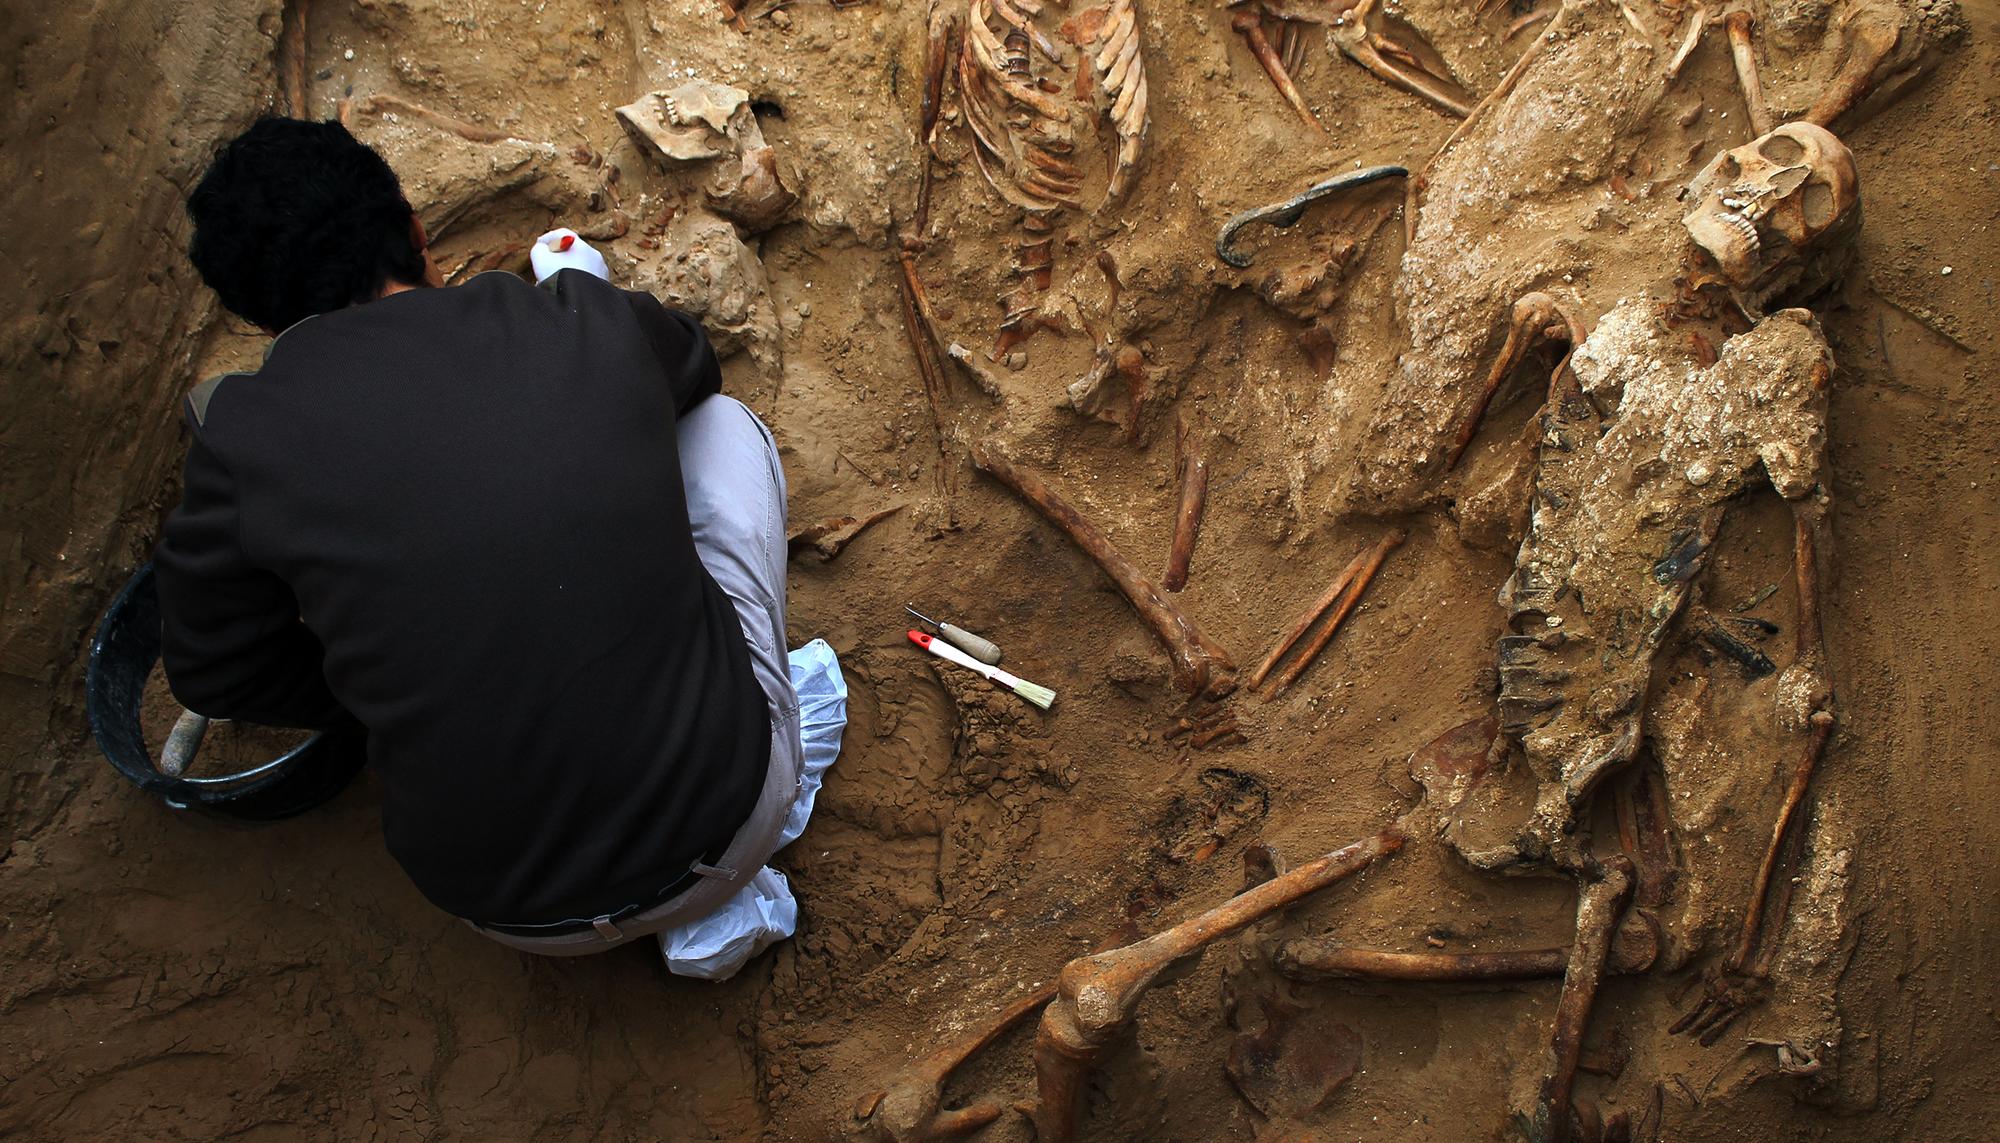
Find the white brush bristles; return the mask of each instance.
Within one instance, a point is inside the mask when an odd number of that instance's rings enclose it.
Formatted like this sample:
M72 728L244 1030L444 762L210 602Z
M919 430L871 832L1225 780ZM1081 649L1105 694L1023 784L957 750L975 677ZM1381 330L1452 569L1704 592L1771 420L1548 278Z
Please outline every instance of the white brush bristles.
M1012 689L1016 695L1043 710L1049 710L1057 693L1048 687L1020 680Z

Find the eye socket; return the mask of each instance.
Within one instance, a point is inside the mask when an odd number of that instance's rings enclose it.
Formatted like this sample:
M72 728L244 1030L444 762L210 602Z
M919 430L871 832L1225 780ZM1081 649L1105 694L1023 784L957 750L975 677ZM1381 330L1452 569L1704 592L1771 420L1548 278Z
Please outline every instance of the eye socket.
M1798 160L1805 152L1804 146L1796 140L1787 135L1774 134L1765 138L1757 145L1759 153L1768 159L1778 164L1790 164Z
M1774 191L1782 197L1788 197L1804 183L1810 174L1810 168L1801 166L1789 168L1771 177L1771 185Z
M1833 222L1835 215L1835 198L1830 183L1815 179L1805 186L1802 201L1802 214L1806 224L1816 230L1825 228Z

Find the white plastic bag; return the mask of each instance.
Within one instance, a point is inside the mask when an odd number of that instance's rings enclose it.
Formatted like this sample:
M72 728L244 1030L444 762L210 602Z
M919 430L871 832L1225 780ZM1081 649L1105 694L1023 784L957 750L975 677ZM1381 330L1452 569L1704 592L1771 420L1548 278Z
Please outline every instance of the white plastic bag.
M796 930L797 904L782 873L765 866L716 912L659 934L668 970L677 975L712 980L728 980L752 957L776 941L791 936Z
M530 261L537 286L541 285L560 270L566 268L578 269L609 282L609 267L602 254L568 227L562 227L550 231L538 237L530 248ZM562 243L565 238L569 240L567 246Z
M766 866L716 911L700 919L662 932L657 936L668 970L677 975L717 981L729 979L753 956L796 931L797 904L782 873ZM799 790L780 835L780 848L796 839L807 826L824 774L838 756L846 720L847 688L832 647L817 639L789 653L789 673L797 697L804 763Z

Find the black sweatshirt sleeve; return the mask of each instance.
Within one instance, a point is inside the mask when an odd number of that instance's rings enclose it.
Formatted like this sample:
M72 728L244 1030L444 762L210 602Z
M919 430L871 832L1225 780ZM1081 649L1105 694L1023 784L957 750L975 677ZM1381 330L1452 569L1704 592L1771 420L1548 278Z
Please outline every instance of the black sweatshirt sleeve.
M323 679L323 646L301 620L297 600L290 588L270 571L255 566L242 549L233 479L224 465L203 443L197 430L188 452L183 502L169 517L154 559L163 619L163 661L172 693L189 709L215 718L233 718L266 725L324 729L344 719L344 712Z
M677 415L684 414L708 397L721 391L721 379L718 361L704 330L696 319L680 311L668 309L650 294L642 291L621 291L625 296L673 388Z

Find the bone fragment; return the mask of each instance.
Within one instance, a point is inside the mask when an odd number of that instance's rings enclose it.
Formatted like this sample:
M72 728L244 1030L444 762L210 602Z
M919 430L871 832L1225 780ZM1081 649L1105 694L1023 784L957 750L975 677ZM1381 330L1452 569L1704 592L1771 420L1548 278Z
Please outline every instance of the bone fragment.
M1665 69L1665 77L1670 82L1676 78L1687 60L1699 44L1708 23L1708 14L1705 7L1697 5L1687 19L1687 25L1681 43Z
M1830 127L1831 123L1864 99L1884 77L1879 73L1900 39L1900 32L1889 14L1869 10L1865 7L1857 7L1843 29L1845 57L1839 70L1803 117L1807 121L1821 127Z
M807 549L817 552L823 561L831 561L858 535L874 524L901 510L904 505L896 505L862 517L845 516L830 517L817 523L794 530L787 537L788 558L795 557Z
M1552 40L1558 28L1566 25L1565 17L1570 9L1566 6L1558 9L1537 38L1520 56L1499 83L1470 110L1411 182L1413 190L1406 208L1406 229L1413 236L1420 195L1429 173L1443 155L1496 105L1508 97L1532 63Z
M1338 592L1329 591L1333 598L1322 597L1324 605L1316 605L1315 619L1330 606L1334 614L1321 632L1301 653L1292 666L1265 694L1266 702L1284 692L1310 665L1318 654L1331 641L1354 608L1389 554L1406 540L1408 532L1395 528L1372 548L1362 553L1343 575L1346 580ZM1297 635L1292 635L1266 659L1272 666ZM1300 633L1312 624L1310 620L1296 630Z
M1278 50L1281 60L1289 73L1296 73L1302 70L1306 62L1306 42L1302 27L1298 22L1287 20L1281 23Z
M864 1095L855 1105L853 1135L873 1143L930 1143L963 1137L986 1127L999 1117L1003 1108L991 1101L981 1101L964 1108L947 1111L941 1109L944 1084L960 1066L1053 998L1057 988L1051 984L1022 997L995 1017L993 1021L969 1037L943 1047L897 1072L885 1089Z
M1411 953L1356 948L1321 940L1288 940L1278 947L1274 960L1281 975L1297 980L1358 979L1424 983L1474 983L1487 981L1541 979L1563 976L1572 950L1564 948L1457 953L1431 951ZM1645 923L1622 926L1612 939L1606 971L1621 975L1643 973L1657 963L1660 942Z
M1432 102L1446 113L1462 119L1468 117L1474 103L1454 77L1442 70L1442 60L1421 34L1395 16L1384 13L1379 0L1360 0L1343 22L1335 25L1330 33L1341 53L1391 84ZM1399 42L1383 30L1384 25L1408 42Z
M1291 77L1279 51L1271 44L1265 31L1262 13L1254 8L1243 8L1232 19L1232 27L1244 38L1252 53L1289 106L1310 126L1324 133L1326 129L1313 114Z
M1523 296L1514 304L1505 341L1490 371L1478 401L1460 429L1446 464L1447 471L1454 468L1471 442L1492 398L1502 383L1537 345L1550 335L1549 330L1560 320L1566 320L1557 301L1548 294L1537 291Z
M927 233L934 176L936 129L943 102L945 86L953 61L960 56L962 35L960 23L949 6L940 4L933 8L929 17L924 62L924 85L920 105L920 145L922 152L917 203L910 230L910 237L920 242Z
M1242 893L1219 906L1160 933L1120 949L1078 958L1065 966L1058 978L1058 996L1043 1013L1035 1050L1039 1100L1031 1113L1040 1143L1065 1143L1074 1137L1090 1072L1131 1020L1144 993L1173 965L1201 953L1206 946L1369 866L1372 862L1401 848L1407 837L1400 825L1391 825L1375 836L1334 851Z
M970 449L974 465L1017 492L1097 563L1154 633L1168 653L1172 664L1174 686L1186 693L1218 698L1234 689L1233 664L1225 651L1207 639L1198 626L1130 562L1100 529L1088 521L1032 471L1018 466L992 442L975 440Z
M1170 592L1180 592L1185 586L1204 510L1208 484L1208 460L1200 444L1195 443L1188 446L1182 457L1179 508L1165 572L1160 585ZM1182 441L1188 440L1187 434L1183 432Z
M305 119L307 23L311 0L291 0L285 6L279 50L279 65L281 92L287 116Z
M998 379L978 361L975 353L957 342L952 342L946 348L946 355L959 364L982 392L996 400L1004 399L1004 392Z
M1510 24L1503 36L1503 41L1509 41L1525 30L1553 17L1556 10L1555 5L1546 5L1519 17Z
M944 471L946 443L950 435L944 408L946 381L938 352L928 299L918 275L911 243L907 242L899 255L900 276L898 282L905 332L915 357L936 432L939 472Z
M1366 561L1368 553L1365 549L1358 553L1336 577L1325 593L1311 605L1279 640L1251 675L1248 684L1253 690L1261 686L1265 678L1292 645L1308 629L1345 593L1355 574Z
M1754 45L1751 34L1754 18L1747 10L1739 9L1730 13L1725 21L1737 76L1745 98L1748 114L1754 133L1759 136L1768 134L1774 127L1771 114L1765 102L1754 52Z

